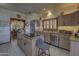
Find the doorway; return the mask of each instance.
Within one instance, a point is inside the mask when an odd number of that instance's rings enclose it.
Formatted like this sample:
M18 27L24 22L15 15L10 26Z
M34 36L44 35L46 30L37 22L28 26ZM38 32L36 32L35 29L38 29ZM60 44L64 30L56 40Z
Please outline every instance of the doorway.
M18 30L22 29L23 31L25 27L25 20L16 18L10 18L10 29L11 27L10 31L11 35L11 39L16 39L17 38L17 34Z

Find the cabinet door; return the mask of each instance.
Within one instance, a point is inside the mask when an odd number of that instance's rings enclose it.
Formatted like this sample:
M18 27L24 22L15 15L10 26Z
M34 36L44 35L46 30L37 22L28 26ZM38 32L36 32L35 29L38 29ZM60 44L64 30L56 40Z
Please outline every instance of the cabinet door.
M73 56L79 56L79 42L77 41L71 41L71 45L69 46L71 46L70 51L70 55Z
M77 12L72 13L71 17L72 21L72 25L75 26L79 25L79 11L75 11Z
M44 36L45 42L50 43L50 34L46 33L44 33Z
M60 47L65 49L70 50L70 41L68 37L69 36L64 35L60 35L59 46Z
M66 16L65 14L63 21L64 21L64 25L67 26L71 26L72 25L71 14L67 14Z
M64 24L63 19L65 18L63 16L59 16L58 19L58 26L63 26Z
M23 44L24 51L26 55L31 56L32 54L32 42L29 38L25 38L23 39L24 41L24 46Z
M79 25L79 11L76 11L73 15L72 19L73 17L73 20L74 25Z

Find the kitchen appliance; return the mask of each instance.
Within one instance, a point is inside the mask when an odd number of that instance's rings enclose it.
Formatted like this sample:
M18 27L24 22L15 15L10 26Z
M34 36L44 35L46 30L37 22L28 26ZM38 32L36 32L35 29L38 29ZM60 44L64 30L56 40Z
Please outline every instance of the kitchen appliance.
M26 24L25 29L25 33L26 35L31 37L35 36L35 22L36 21L32 20Z

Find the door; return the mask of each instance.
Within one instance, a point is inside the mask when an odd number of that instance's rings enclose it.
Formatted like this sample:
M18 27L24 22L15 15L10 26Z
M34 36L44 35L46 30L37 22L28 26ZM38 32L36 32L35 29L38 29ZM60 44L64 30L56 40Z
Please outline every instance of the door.
M3 23L1 24L0 25L0 44L8 42L10 42L10 26L7 24Z
M16 39L17 37L17 31L21 29L23 30L25 27L25 20L16 18L12 18L10 19L11 25L11 37L12 39Z

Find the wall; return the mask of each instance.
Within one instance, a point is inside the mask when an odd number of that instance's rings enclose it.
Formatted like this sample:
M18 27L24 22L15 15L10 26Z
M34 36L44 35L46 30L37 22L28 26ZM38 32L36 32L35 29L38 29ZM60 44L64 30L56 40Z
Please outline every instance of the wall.
M10 40L10 18L15 17L16 17L17 14L21 14L20 15L23 17L21 18L26 20L26 15L21 13L9 10L8 9L0 8L0 44L3 43L11 41Z
M9 9L0 8L0 21L10 21L11 16L12 17L16 17L17 14L20 14L22 17L22 19L26 19L26 15L23 14L19 12L8 10Z

